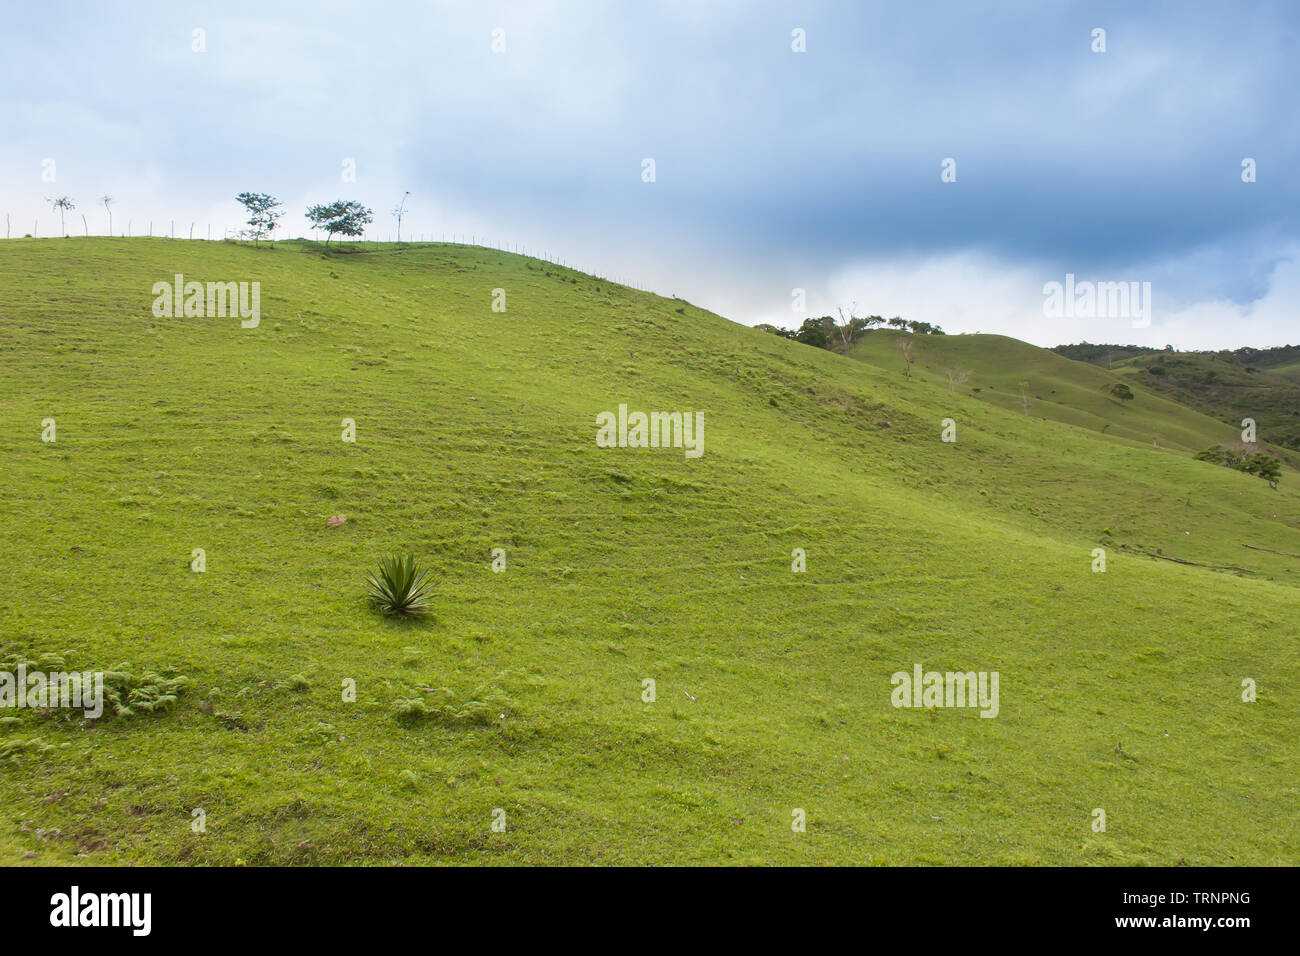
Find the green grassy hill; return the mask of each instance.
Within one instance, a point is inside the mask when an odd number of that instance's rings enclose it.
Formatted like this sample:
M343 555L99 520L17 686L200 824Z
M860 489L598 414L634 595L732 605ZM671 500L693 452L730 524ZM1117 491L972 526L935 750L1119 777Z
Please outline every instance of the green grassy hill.
M1102 365L1127 381L1233 426L1233 442L1240 443L1240 422L1247 417L1255 419L1260 449L1285 458L1295 465L1300 458L1300 370L1300 346L1284 346L1265 350L1253 349L1213 352L1180 352L1093 345L1059 346L1053 351L1070 358Z
M91 721L22 709L0 717L0 859L7 863L433 863L1292 864L1297 860L1300 477L1288 470L1280 487L1189 457L1213 423L1142 393L1126 410L1097 404L1091 383L1045 363L949 391L926 339L914 377L780 339L694 308L542 262L487 249L439 245L323 255L313 246L76 239L0 243L0 494L0 656L81 670L114 669L118 687L136 687L135 714ZM151 287L179 272L194 280L261 282L261 325L247 330L230 318L154 318ZM364 574L380 555L403 549L438 569L436 613L420 623L386 620L364 604ZM596 447L596 416L624 403L634 410L704 412L704 452ZM999 672L1001 711L893 708L891 674L924 669ZM174 707L149 707L177 674L189 679ZM447 704L420 721L401 716L411 698ZM1010 385L1036 379L1027 416ZM356 443L340 441L344 418L356 420ZM1241 701L1243 679L1257 681L1258 701ZM944 418L956 421L956 442L940 441ZM206 551L206 572L189 569L194 548ZM1107 573L1091 571L1097 547L1106 548ZM1008 364L1026 354L1002 339ZM58 441L40 440L52 417Z
M898 349L899 335L907 335L914 346L913 376L1029 417L1058 422L1145 444L1195 451L1239 438L1239 430L1153 392L1142 383L1131 383L1136 398L1124 403L1103 390L1106 386L1129 379L1096 366L1068 359L1053 352L1005 336L985 334L969 335L915 336L890 330L878 330L868 333L853 349L852 357L902 375L905 360ZM964 382L955 379L963 372L970 373Z
M1275 371L1241 365L1211 354L1179 353L1172 355L1139 356L1116 367L1116 372L1156 392L1234 424L1239 433L1240 422L1249 417L1256 421L1258 440L1264 450L1288 456L1294 464L1300 447L1300 384Z

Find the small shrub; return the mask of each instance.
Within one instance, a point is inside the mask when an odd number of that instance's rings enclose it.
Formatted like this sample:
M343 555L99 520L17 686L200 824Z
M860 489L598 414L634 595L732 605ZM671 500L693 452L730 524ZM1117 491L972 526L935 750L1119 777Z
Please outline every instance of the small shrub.
M1216 445L1196 453L1194 459L1219 464L1249 474L1255 475L1265 480L1272 489L1276 490L1281 478L1281 460L1264 453L1254 453L1238 452Z

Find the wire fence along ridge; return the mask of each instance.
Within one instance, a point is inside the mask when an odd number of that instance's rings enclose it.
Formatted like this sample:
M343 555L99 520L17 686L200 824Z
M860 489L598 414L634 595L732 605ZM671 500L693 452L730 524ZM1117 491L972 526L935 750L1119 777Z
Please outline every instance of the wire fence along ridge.
M386 245L405 246L438 244L468 246L522 255L644 292L661 295L635 279L611 275L602 270L594 270L576 267L565 258L523 243L505 242L452 231L450 240L444 231L436 240L433 233L417 233L414 238L397 241L391 234L385 238L363 236L341 241L348 245L377 248ZM116 238L146 238L179 239L183 241L213 241L211 224L205 224L201 235L196 237L197 220L182 224L182 235L176 236L176 220L168 220L166 231L155 232L155 221L148 221L143 232L136 234L133 220L128 219L125 231L117 234ZM5 239L76 238L76 233L61 231L57 226L49 235L41 236L38 219L33 220L32 232L15 236L10 215L5 215ZM317 229L309 236L304 232L294 236L291 230L277 230L286 233L280 237L265 239L269 243L299 242L304 241L323 242ZM214 241L252 241L239 229L224 226L223 234ZM84 215L82 237L115 238L113 234L102 232L91 233Z

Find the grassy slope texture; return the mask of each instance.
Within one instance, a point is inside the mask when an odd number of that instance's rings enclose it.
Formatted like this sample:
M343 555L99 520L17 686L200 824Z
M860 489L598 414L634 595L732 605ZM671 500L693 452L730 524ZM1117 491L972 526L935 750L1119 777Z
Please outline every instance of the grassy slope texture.
M1277 492L1256 478L1190 458L1225 426L1162 404L1159 449L1139 421L1145 390L1101 434L1093 389L1036 379L1030 414L927 374L855 361L743 327L691 306L502 251L443 245L321 255L317 246L66 239L0 243L1 656L57 669L105 670L129 713L88 720L67 711L6 710L0 718L0 859L7 863L394 863L1293 864L1299 859L1300 477L1288 470ZM198 281L260 281L262 324L246 330L233 318L154 318L151 287L177 273ZM391 551L409 551L438 569L434 615L416 623L383 618L364 604L364 572ZM596 447L596 416L623 403L633 410L704 412L704 452ZM892 673L925 670L998 672L1000 710L892 707ZM1042 418L1054 386L1065 411ZM940 441L944 418L956 421L956 442ZM343 419L356 421L356 442L342 442ZM1106 573L1094 573L1094 548L1106 549Z

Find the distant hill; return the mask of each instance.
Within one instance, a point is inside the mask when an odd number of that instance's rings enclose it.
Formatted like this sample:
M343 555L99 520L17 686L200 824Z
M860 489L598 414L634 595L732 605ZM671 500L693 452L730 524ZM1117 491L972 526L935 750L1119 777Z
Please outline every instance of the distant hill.
M1290 450L1292 460L1300 449L1300 346L1209 352L1190 352L1082 343L1055 347L1052 351L1071 359L1102 367L1133 382L1239 429L1244 417L1256 420L1259 442Z
M1083 343L1057 346L1050 350L1068 358L1110 368L1117 362L1140 355L1164 351L1156 348L1132 345L1116 345Z
M1001 335L980 334L913 337L893 330L878 330L866 334L852 351L852 357L888 370L902 370L904 360L898 348L900 336L908 336L914 345L913 375L948 389L952 372L952 390L1028 417L1067 424L1133 442L1194 452L1215 444L1228 444L1239 437L1238 430L1139 383L1134 384L1135 399L1124 403L1108 394L1109 386L1130 380L1097 366L1071 361L1055 352Z

